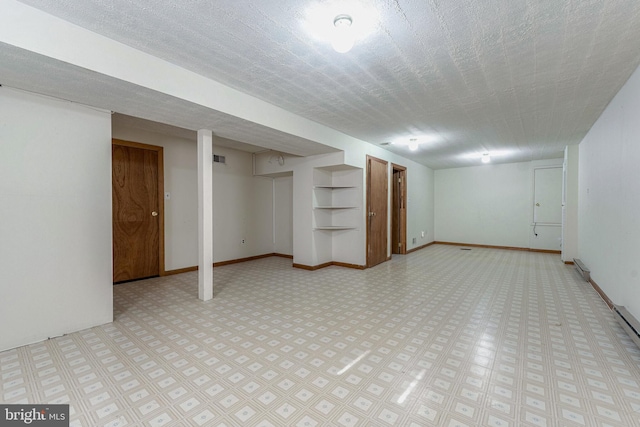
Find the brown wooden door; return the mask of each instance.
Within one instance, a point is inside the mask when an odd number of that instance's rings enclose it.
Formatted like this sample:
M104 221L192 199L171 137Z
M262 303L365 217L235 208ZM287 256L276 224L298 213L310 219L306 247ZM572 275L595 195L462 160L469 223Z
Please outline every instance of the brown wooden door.
M392 188L392 254L406 254L406 168L397 165L393 165Z
M373 157L367 156L367 206L368 210L367 215L368 224L367 241L367 266L372 267L387 260L387 220L388 198L388 181L387 162Z
M112 144L112 195L113 217L113 282L119 282L156 276L160 275L159 250L159 230L160 218L158 180L158 151L120 145Z

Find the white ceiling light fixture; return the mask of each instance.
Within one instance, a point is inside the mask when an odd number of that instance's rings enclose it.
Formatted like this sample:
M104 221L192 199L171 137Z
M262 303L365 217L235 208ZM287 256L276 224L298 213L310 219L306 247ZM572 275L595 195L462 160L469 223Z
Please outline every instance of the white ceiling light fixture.
M397 146L401 146L408 147L410 151L417 151L420 147L420 145L426 143L433 142L433 137L427 136L423 136L421 137L411 137L407 139L399 139L392 142L393 145Z
M456 156L459 160L463 161L468 165L475 165L481 162L484 164L497 162L502 163L512 161L514 157L520 155L520 151L508 150L492 150L490 151L474 151L460 154Z
M342 14L335 17L334 22L335 30L331 42L333 49L339 53L345 53L351 50L355 42L355 35L352 28L353 21L351 16L344 14Z
M493 150L489 152L487 151L464 153L456 157L460 159L464 159L470 161L475 165L479 159L483 164L494 162L497 157L501 163L505 161L509 161L513 156L519 153L509 150Z
M301 21L302 25L307 33L315 39L328 45L332 45L336 52L347 52L356 43L364 42L373 34L379 31L380 25L380 15L376 8L367 0L309 0L309 4L306 8L305 15Z

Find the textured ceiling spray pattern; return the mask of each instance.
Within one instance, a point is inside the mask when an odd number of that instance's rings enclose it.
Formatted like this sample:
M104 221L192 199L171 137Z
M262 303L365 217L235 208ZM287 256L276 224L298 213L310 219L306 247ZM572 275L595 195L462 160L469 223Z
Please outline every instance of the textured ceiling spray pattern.
M436 134L439 139L414 158L434 168L466 165L458 154L471 151L514 150L518 153L510 161L557 157L565 145L579 142L640 61L640 2L628 0L581 1L577 0L452 1L378 0L366 3L380 12L375 32L346 55L335 53L328 44L312 38L305 29L308 7L318 3L289 0L250 1L178 2L170 0L86 0L23 0L22 2L300 115L375 145L408 135ZM241 142L259 143L241 135ZM127 113L145 118L144 111Z

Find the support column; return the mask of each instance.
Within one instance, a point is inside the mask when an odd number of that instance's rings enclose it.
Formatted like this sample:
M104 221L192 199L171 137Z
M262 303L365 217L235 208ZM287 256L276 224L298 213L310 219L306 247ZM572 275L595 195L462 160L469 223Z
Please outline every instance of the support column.
M199 254L198 261L198 289L199 299L206 301L213 298L213 208L212 204L213 196L213 186L212 182L213 164L213 134L211 130L198 130L197 135L198 170L198 250Z

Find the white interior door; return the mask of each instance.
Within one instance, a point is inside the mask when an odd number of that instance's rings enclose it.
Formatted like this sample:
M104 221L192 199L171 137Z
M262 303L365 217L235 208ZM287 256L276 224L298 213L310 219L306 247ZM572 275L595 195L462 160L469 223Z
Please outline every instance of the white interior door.
M541 224L562 224L562 184L563 176L562 167L554 167L552 168L545 168L535 169L534 174L534 223Z

